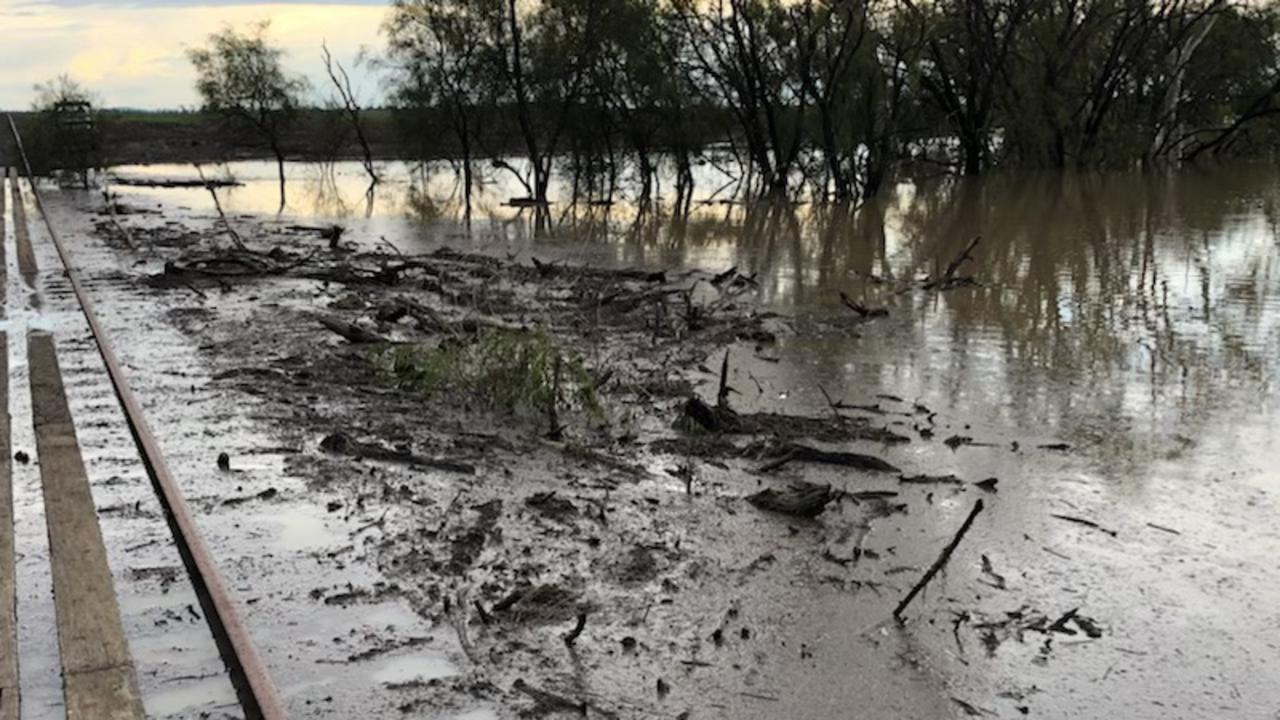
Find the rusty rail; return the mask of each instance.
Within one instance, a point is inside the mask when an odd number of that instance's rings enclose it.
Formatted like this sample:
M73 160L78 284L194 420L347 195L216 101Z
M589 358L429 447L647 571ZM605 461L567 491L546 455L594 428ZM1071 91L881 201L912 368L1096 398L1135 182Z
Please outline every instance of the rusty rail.
M6 117L38 208L96 342L146 469L164 509L176 543L244 710L251 720L284 720L287 716L274 684L256 650L246 627L238 614L236 601L224 582L216 563L201 535L186 500L168 468L158 443L128 382L123 369L99 320L72 258L51 223L33 179L29 160L13 117Z

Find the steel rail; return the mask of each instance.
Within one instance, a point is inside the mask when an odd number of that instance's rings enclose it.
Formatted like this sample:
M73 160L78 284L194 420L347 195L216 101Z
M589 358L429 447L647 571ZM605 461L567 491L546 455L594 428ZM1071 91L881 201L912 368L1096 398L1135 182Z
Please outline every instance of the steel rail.
M127 381L123 368L99 320L71 256L51 223L35 184L29 160L13 117L9 115L7 119L37 206L94 338L146 469L160 500L187 570L242 706L250 720L285 720L287 716L274 684L251 639L249 632L238 614L236 601L222 578L216 563L201 535L185 498L169 470L158 443L144 414L142 407Z

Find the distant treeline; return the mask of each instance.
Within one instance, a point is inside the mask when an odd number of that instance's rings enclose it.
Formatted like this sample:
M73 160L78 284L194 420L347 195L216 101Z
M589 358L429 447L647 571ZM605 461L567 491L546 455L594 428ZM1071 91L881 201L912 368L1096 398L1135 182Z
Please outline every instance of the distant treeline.
M514 153L528 160L512 168L533 198L544 198L552 172L572 172L574 185L632 180L640 198L649 197L661 157L672 164L679 198L692 186L691 165L710 143L725 143L754 191L846 200L869 197L908 167L937 166L972 175L996 166L1072 167L1191 161L1211 156L1270 152L1280 139L1273 117L1280 109L1280 18L1275 1L1236 3L1213 0L395 0L386 28L394 98L411 141L428 154L446 133L470 187L474 160Z
M844 201L869 198L894 179L921 173L979 174L996 167L1133 167L1275 151L1280 140L1280 0L651 0L394 0L384 29L387 45L376 61L390 84L377 108L362 108L342 65L321 49L336 95L322 108L305 108L306 79L286 73L262 23L241 34L228 27L189 52L205 111L195 113L100 112L98 139L90 151L71 152L51 108L60 101L89 99L92 94L66 76L39 88L42 112L19 118L39 162L50 167L89 167L126 162L203 162L268 155L279 162L283 200L285 157L318 161L359 157L376 184L373 158L452 159L464 182L466 207L481 174L512 173L534 204L546 200L552 177L565 178L573 199L612 200L620 189L643 202L654 196L661 176L666 196L687 207L698 164L713 163L745 192Z

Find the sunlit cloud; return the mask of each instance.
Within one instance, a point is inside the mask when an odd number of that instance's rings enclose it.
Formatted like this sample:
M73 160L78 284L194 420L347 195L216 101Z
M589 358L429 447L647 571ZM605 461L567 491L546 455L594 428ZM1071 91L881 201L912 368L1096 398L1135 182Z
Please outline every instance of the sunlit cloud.
M149 108L193 107L199 105L186 52L224 25L243 26L263 20L271 21L271 38L287 52L286 63L291 70L308 75L318 95L327 91L319 54L321 42L327 42L335 57L350 66L362 49L377 50L388 3L356 0L344 2L184 2L177 0L144 0L108 4L74 0L31 2L27 0L0 0L0 26L5 28L6 41L0 45L0 108L21 109L31 106L34 85L65 72L88 86L107 106ZM352 75L367 103L376 101L382 95L376 75L367 69L353 69Z

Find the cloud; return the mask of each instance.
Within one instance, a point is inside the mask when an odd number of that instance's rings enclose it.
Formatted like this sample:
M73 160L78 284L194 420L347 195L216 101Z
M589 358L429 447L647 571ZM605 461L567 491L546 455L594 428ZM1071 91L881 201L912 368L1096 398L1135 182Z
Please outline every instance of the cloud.
M254 3L213 1L143 0L108 5L80 0L53 0L46 2L0 0L0 25L6 29L6 41L0 44L0 108L22 109L31 105L34 85L66 72L86 84L111 107L168 108L197 105L193 75L185 50L203 43L208 34L225 25L242 26L262 20L271 20L271 39L286 51L286 66L309 77L313 86L323 93L327 82L319 59L321 41L327 42L335 57L350 65L360 49L379 47L379 31L389 4L362 0ZM353 79L362 89L366 103L381 97L378 77L366 68L352 68Z

